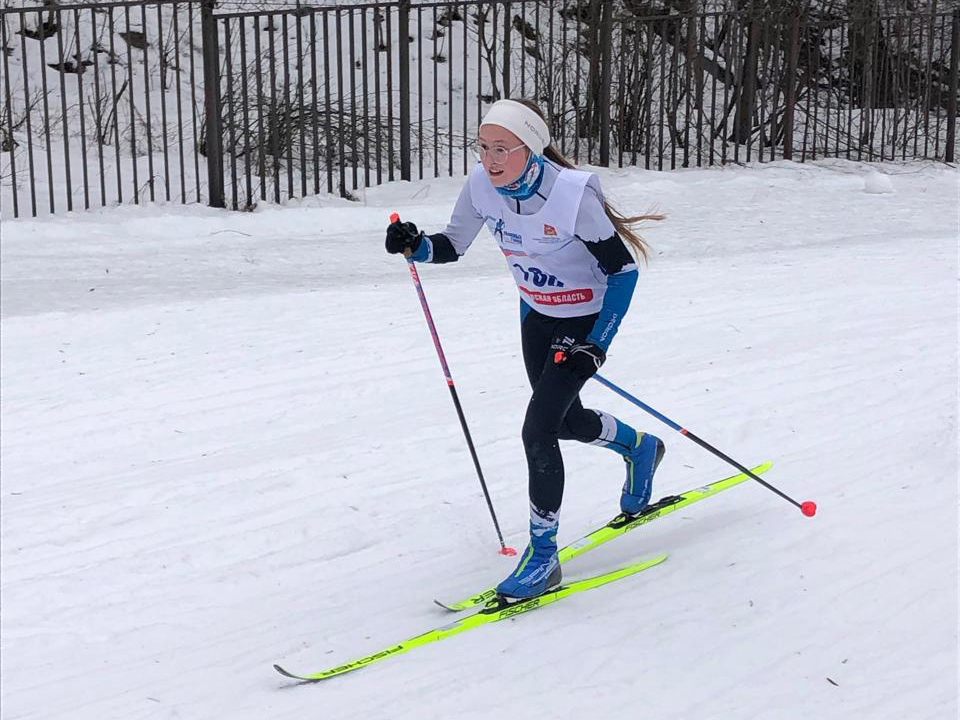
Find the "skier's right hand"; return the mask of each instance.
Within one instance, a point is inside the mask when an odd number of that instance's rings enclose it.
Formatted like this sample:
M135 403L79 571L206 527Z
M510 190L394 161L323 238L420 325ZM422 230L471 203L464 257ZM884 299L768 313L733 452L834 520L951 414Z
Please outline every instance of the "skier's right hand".
M407 256L416 252L422 241L422 234L413 222L401 222L399 220L388 225L386 232L385 248L388 253L395 254L402 253Z
M606 360L606 353L601 347L587 341L581 342L564 343L551 345L551 349L555 350L554 363L570 370L580 379L587 380L597 372Z

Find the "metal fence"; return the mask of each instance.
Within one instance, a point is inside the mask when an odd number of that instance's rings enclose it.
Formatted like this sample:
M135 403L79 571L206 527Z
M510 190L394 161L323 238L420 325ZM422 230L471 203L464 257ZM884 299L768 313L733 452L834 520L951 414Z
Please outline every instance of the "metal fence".
M860 18L732 13L654 16L618 16L613 3L594 0L514 0L410 3L402 1L247 12L218 10L211 0L156 0L144 3L97 2L82 7L0 10L3 45L0 122L0 173L4 201L16 216L133 201L203 202L240 209L329 191L350 197L381 181L465 174L475 160L467 149L486 107L499 97L530 97L544 108L559 150L578 163L664 169L738 162L839 157L860 160L928 158L952 162L955 156L960 13Z
M203 142L203 91L201 58L193 51L200 37L198 3L158 2L138 5L103 3L84 7L0 10L2 37L3 106L0 115L0 173L4 187L3 201L11 206L14 217L118 203L166 200L193 202L207 200Z

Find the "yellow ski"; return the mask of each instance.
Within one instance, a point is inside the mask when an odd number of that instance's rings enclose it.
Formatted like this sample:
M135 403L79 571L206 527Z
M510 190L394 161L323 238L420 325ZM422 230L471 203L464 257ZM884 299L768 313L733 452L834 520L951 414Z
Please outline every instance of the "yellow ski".
M643 562L627 566L612 572L558 586L537 597L527 600L510 603L498 598L487 601L482 608L473 614L391 646L378 652L318 673L302 675L289 672L277 664L273 666L279 673L289 678L306 682L316 682L347 673L427 644L439 641L477 627L519 615L555 602L570 595L592 589L634 574L659 564L667 559L667 555L660 555Z

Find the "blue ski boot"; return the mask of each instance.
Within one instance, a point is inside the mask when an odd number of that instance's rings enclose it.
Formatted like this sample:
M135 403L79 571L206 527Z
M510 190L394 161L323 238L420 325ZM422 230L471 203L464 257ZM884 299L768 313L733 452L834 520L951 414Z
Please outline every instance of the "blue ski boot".
M652 483L654 474L665 452L665 446L659 438L647 433L638 432L636 444L632 451L624 456L626 467L626 477L620 500L621 512L630 515L637 515L648 505L652 492Z
M558 525L557 513L544 513L531 504L530 542L523 554L517 568L502 582L496 588L497 593L501 598L522 600L535 597L560 584L561 578L561 567L558 559L556 538Z

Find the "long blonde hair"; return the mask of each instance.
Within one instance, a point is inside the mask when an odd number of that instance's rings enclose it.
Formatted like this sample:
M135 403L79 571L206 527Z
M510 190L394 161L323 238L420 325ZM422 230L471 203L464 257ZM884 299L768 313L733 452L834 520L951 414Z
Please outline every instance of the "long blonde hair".
M619 212L604 199L603 204L605 213L619 235L643 258L645 262L649 260L650 246L633 227L645 221L659 221L665 219L665 215L657 213L632 216L626 216ZM544 156L552 162L567 169L576 169L576 166L563 155L552 142L544 150ZM545 122L549 122L545 114L536 102L528 99L519 98L515 101L526 106L537 113Z

